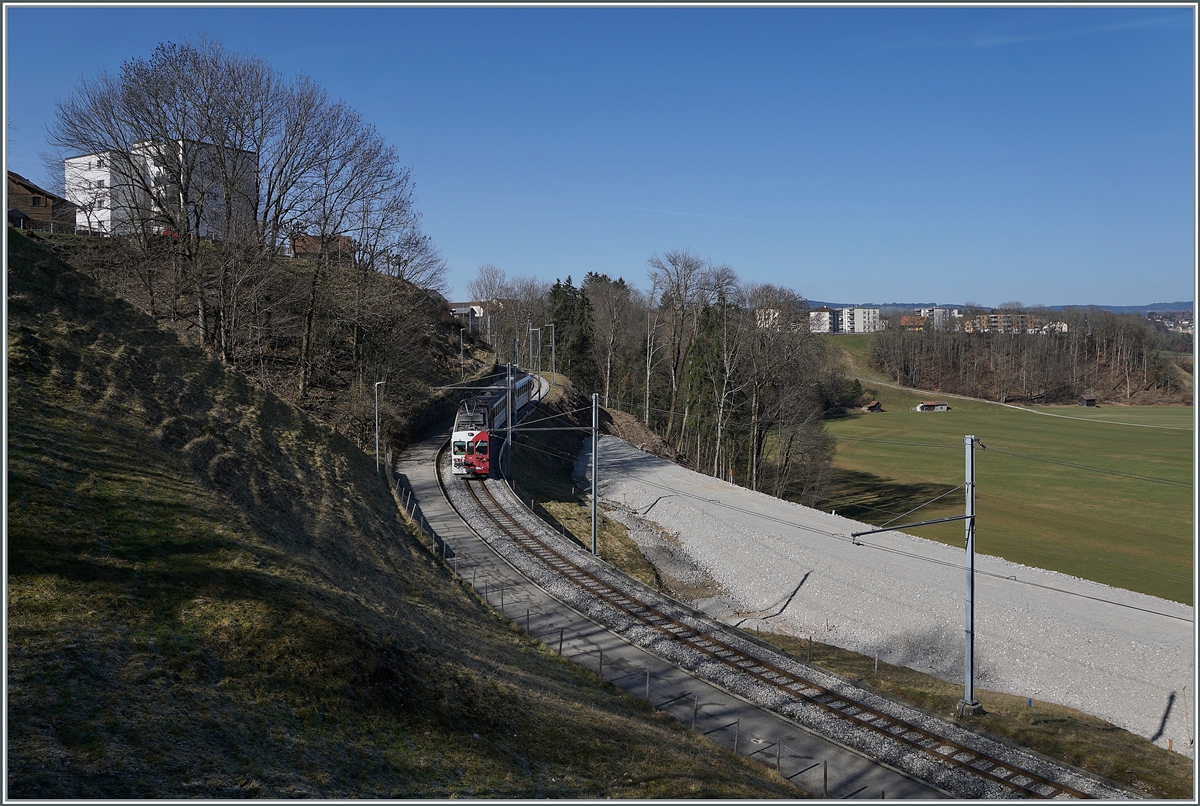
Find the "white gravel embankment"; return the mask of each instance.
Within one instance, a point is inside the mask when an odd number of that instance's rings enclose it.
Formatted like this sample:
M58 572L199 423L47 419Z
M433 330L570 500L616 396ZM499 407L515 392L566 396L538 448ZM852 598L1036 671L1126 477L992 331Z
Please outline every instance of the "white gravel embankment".
M850 533L873 527L720 482L661 459L608 435L600 441L599 496L627 526L647 519L673 535L689 561L723 588L723 595L693 603L728 623L806 636L957 682L964 680L964 550L894 531L851 540ZM1195 716L1195 647L1193 607L979 554L976 558L974 655L977 687L1065 705L1098 717L1194 758ZM591 477L590 441L575 467L579 477Z

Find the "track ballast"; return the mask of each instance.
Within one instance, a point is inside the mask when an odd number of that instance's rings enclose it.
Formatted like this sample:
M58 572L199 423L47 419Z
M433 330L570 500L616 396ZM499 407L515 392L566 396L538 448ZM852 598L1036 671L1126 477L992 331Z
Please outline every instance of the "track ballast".
M466 482L449 477L442 453L437 462L447 499L474 530L526 575L560 599L630 641L719 686L788 717L809 729L963 798L1128 798L1130 794L1043 758L1004 745L856 687L843 680L803 664L735 629L716 623L612 569L572 542L561 537L519 502L503 482L496 480Z

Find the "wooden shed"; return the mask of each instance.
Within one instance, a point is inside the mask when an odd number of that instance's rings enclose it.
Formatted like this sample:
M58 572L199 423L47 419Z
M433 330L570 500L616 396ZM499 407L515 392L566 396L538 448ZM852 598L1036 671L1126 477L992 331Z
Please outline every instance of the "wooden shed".
M1094 407L1097 405L1096 398L1093 396L1080 395L1077 400L1079 406L1084 407Z

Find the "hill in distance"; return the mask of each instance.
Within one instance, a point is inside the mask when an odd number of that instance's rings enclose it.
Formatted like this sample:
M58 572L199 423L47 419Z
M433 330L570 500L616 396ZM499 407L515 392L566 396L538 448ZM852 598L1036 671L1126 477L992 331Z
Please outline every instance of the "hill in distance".
M791 798L802 794L771 771L719 748L536 644L494 614L435 561L408 529L371 459L353 444L174 337L19 233L8 231L7 796L24 799L303 797Z

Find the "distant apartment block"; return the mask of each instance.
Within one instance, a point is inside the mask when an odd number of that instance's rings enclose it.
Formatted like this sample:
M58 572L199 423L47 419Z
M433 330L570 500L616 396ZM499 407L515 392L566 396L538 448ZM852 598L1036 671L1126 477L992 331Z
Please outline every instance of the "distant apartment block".
M881 331L879 312L879 308L855 308L844 308L837 311L837 332L848 333L862 333Z
M937 307L919 309L919 316L926 318L931 324L932 328L936 330L941 330L948 329L951 325L950 319L956 319L960 317L960 312L956 309L952 309Z
M829 307L823 306L809 311L809 328L811 332L818 333L825 333L834 332L836 321L837 312Z
M76 228L80 231L114 234L139 232L172 235L172 223L185 209L200 237L228 241L253 231L257 202L258 170L256 153L193 141L181 140L162 142L142 141L126 152L111 151L77 156L64 160L66 197L76 208ZM181 188L179 177L187 178Z
M824 306L809 311L809 328L811 332L822 333L857 333L874 332L882 329L878 308L847 308L835 309Z

